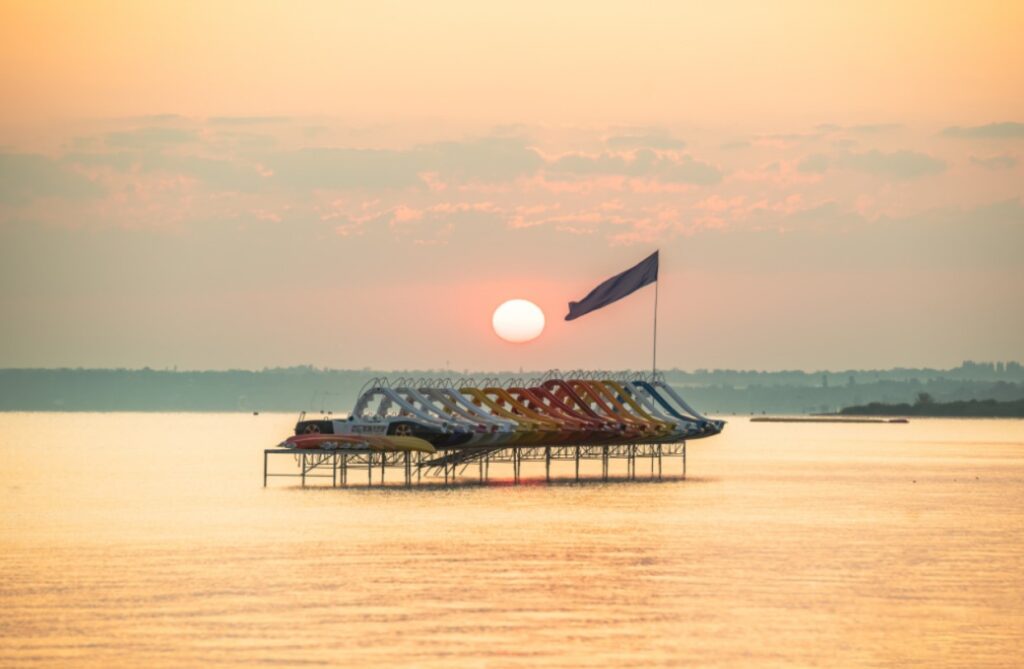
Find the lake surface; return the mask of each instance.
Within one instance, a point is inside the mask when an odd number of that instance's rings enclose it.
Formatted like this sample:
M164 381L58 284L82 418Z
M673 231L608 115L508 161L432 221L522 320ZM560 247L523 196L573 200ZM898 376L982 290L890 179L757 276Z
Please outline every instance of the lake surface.
M909 424L754 424L734 418L721 437L690 443L688 481L372 490L302 489L283 478L262 489L262 450L290 432L294 415L0 413L0 665L26 667L329 665L455 667L759 666L1020 667L1024 645L1024 421L916 419ZM524 464L524 476L543 477L543 464ZM553 470L569 476L571 463ZM674 459L665 474L679 472Z

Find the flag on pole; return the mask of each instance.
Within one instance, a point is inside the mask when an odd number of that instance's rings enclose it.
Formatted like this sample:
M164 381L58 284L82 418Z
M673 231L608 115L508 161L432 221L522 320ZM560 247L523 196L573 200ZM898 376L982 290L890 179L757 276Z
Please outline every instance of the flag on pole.
M633 267L603 282L591 291L588 295L578 302L569 302L569 312L564 319L569 321L606 306L624 297L649 284L656 282L658 277L659 257L658 250Z

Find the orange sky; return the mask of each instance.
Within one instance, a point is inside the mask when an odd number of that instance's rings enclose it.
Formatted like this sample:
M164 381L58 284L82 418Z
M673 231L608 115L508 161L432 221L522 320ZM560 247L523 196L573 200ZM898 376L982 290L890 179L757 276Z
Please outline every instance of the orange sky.
M1024 114L1020 83L1024 64L1024 4L1011 2L732 2L712 3L474 2L400 3L378 2L75 2L34 0L3 3L0 41L1 121L126 116L174 112L192 116L250 113L346 116L356 120L435 119L447 123L666 123L680 120L775 128L801 121L850 123L881 117L928 123L977 123Z
M106 366L257 367L287 364L390 368L644 367L649 361L650 290L570 325L561 320L565 304L657 248L663 252L659 359L668 367L818 368L957 364L963 359L1024 359L1024 259L1024 3L1004 3L508 3L0 2L0 366ZM548 330L531 345L507 345L490 332L491 311L514 296L535 300L547 314Z

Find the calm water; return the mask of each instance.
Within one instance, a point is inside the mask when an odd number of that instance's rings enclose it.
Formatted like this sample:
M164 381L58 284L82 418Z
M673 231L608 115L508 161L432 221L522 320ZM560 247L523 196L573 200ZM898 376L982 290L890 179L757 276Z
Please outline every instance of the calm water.
M721 437L691 444L687 482L469 487L455 490L302 490L283 479L261 488L261 449L289 431L292 415L0 414L0 666L251 666L256 664L459 667L500 666L1021 666L1024 648L1024 421L916 420L908 425L816 425L752 424L736 418ZM541 476L542 464L524 470Z

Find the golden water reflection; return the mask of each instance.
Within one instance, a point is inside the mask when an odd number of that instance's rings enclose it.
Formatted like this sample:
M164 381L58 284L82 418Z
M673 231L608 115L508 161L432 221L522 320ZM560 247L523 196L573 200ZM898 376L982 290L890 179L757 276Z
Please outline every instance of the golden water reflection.
M685 482L467 487L450 490L303 490L280 480L263 490L261 449L288 432L293 415L140 414L38 414L0 414L0 666L250 666L256 664L459 667L468 666L1018 666L1024 648L1024 421L915 420L910 425L754 424L735 418L721 437L690 444L689 479Z

